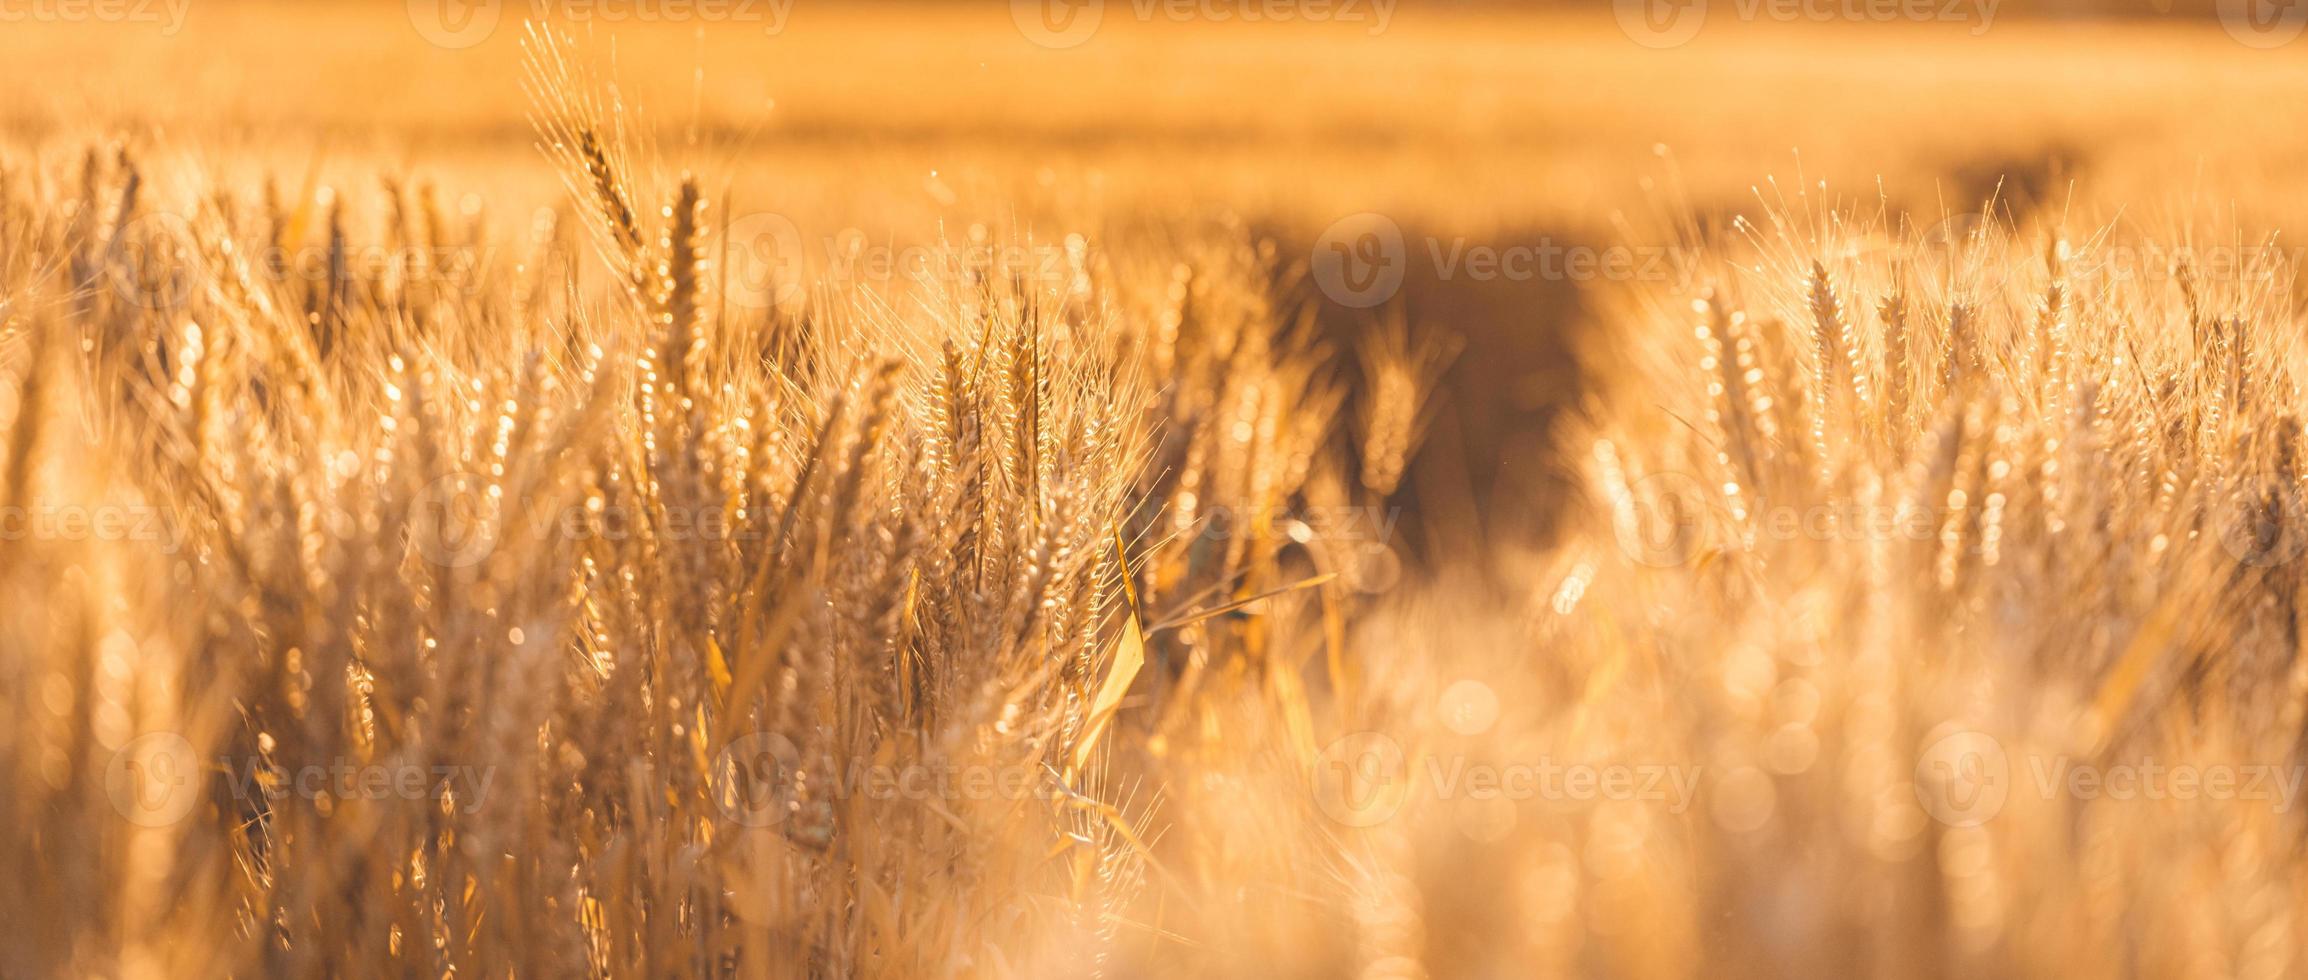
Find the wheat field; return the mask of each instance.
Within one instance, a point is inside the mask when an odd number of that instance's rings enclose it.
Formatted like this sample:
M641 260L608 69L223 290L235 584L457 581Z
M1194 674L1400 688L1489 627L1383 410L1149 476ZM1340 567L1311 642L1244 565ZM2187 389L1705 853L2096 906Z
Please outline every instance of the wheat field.
M2299 49L2210 3L1787 7L1701 0L1692 36L1569 5L1111 3L1080 8L783 3L0 3L0 403L0 977L2287 977L2308 975L2308 578L2308 333L2289 228L2308 218Z

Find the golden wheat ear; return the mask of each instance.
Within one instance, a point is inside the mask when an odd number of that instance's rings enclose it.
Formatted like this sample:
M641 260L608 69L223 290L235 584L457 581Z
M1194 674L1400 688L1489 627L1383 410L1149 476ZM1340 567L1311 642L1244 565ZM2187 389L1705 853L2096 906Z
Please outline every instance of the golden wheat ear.
M1432 420L1434 390L1463 345L1457 336L1431 327L1414 330L1399 309L1367 336L1359 351L1367 387L1359 401L1359 421L1363 437L1361 482L1365 489L1382 496L1393 493L1405 475L1410 458Z
M649 255L649 240L643 233L634 201L645 198L636 184L637 158L647 158L646 145L638 148L626 125L625 108L616 91L575 58L570 41L546 27L532 23L525 38L524 87L531 103L529 120L538 137L540 150L555 164L572 198L586 203L585 222L604 261L637 301L649 302L661 291L656 288L658 272Z

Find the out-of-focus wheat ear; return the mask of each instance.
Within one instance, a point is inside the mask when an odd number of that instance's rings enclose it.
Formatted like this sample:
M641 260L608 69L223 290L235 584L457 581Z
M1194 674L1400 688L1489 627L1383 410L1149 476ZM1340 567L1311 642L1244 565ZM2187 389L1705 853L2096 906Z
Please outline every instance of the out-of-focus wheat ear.
M2269 465L2264 511L2274 523L2276 548L2285 548L2308 532L2308 480L2303 480L2301 448L2302 422L2288 410L2278 416L2273 427L2273 457ZM2308 691L2308 623L2308 603L2303 603L2301 591L2308 586L2308 577L2296 562L2280 562L2267 573L2285 616L2291 666L2290 687L2283 714L2287 731L2298 732L2301 721L2300 714Z
M2228 400L2235 383L2232 378L2235 367L2232 321L2221 316L2204 319L2196 338L2195 357L2195 387L2191 400L2196 410L2195 424L2190 434L2199 457L2198 463L2214 473L2229 442L2227 434L2232 416Z
M2286 411L2280 413L2264 427L2255 431L2255 439L2268 447L2263 461L2256 461L2268 478L2272 516L2279 521L2297 520L2300 501L2297 496L2301 480L2299 446L2301 423L2293 413ZM2303 528L2287 528L2287 533L2299 533Z
M782 571L779 560L787 555L798 522L811 498L822 493L818 488L822 471L839 464L831 460L835 450L834 436L847 412L852 396L851 387L844 386L824 411L824 415L810 440L769 539L773 546L762 548L758 566L749 581L759 587L765 587L773 574Z
M1729 309L1725 300L1718 296L1712 305L1720 309L1722 334L1730 350L1731 361L1725 366L1732 371L1730 379L1737 382L1745 418L1754 431L1754 471L1749 476L1760 485L1765 479L1765 470L1784 433L1777 417L1781 407L1775 397L1765 370L1765 354L1755 325L1744 310Z
M1712 288L1693 304L1698 315L1695 333L1701 345L1700 367L1710 396L1706 415L1722 438L1716 457L1728 475L1725 484L1726 503L1732 517L1744 528L1748 515L1748 500L1760 491L1760 465L1757 448L1758 436L1752 418L1747 379L1732 351L1726 349L1731 317Z
M1012 492L1028 503L1025 509L1029 530L1039 517L1038 482L1036 475L1041 454L1040 389L1041 358L1037 323L1029 316L1023 319L1011 338L1008 346L1001 413L1009 434L1003 458L1003 471L1010 483Z
M836 515L845 531L862 525L864 508L870 503L860 492L870 469L869 462L890 431L893 423L893 409L896 402L898 377L904 366L903 362L893 358L877 363L865 384L863 402L866 407L844 464L841 483L833 494L829 514Z
M701 283L705 274L701 215L704 207L695 178L684 177L674 202L667 208L668 229L661 246L665 259L658 275L663 292L660 315L664 332L663 355L671 388L684 401L699 396L698 357L705 344L702 328Z
M1906 287L1907 270L1904 263L1894 264L1891 290L1878 305L1878 316L1882 323L1885 349L1885 413L1889 431L1896 434L1900 441L1893 447L1904 452L1909 434L1909 412L1913 405L1914 369L1909 320L1909 300Z
M2061 467L2060 520L2063 525L2093 528L2118 507L2132 507L2127 498L2135 484L2131 473L2134 456L2109 453L2122 426L2109 416L2116 410L2114 394L2098 377L2077 382L2073 410L2068 414L2069 429L2060 446ZM2088 473L2103 461L2112 460L2113 479L2095 481L2075 478L2075 474Z
M2284 563L2289 585L2285 599L2290 617L2288 636L2292 640L2285 695L2278 716L2279 731L2296 741L2308 721L2308 601L2303 601L2302 590L2308 587L2308 576L2293 563ZM2308 488L2301 471L2301 421L2288 413L2281 420L2277 493L2281 494L2283 533L2295 536L2308 533L2308 528L2301 527Z
M1360 405L1363 434L1361 482L1365 488L1384 497L1394 492L1431 417L1429 401L1435 384L1457 352L1453 339L1432 331L1415 341L1408 323L1398 311L1373 333L1360 348L1367 387Z
M135 220L139 203L142 184L141 173L126 149L122 148L117 155L117 165L122 174L122 187L112 226L107 237L107 252L117 258L123 250L128 226Z
M2068 282L2066 276L2067 242L2056 236L2047 246L2045 260L2049 276L2045 294L2037 313L2035 334L2032 338L2034 373L2041 386L2041 398L2046 412L2056 412L2066 403L2070 363Z
M179 334L173 371L168 383L168 399L180 420L188 460L196 461L202 458L211 404L205 382L207 377L203 362L206 352L203 332L198 323L188 318L184 323Z
M9 422L7 457L0 463L5 465L6 480L0 504L10 508L21 507L27 502L41 431L46 421L46 389L51 380L51 367L48 362L51 335L59 328L44 318L32 318L26 328L29 338L23 353L23 367L17 379L17 412Z
M288 247L286 240L290 216L283 202L276 177L268 173L264 181L263 198L265 223L263 241L265 247L261 260L268 281L278 282L286 269Z
M417 188L418 212L422 220L421 239L422 246L436 256L441 255L453 242L448 233L448 228L439 205L437 190L431 179L420 180Z
M1813 321L1814 347L1822 396L1818 406L1820 415L1814 419L1816 447L1824 454L1830 449L1829 431L1839 420L1850 423L1846 438L1863 437L1871 424L1872 401L1868 369L1852 323L1822 261L1814 260L1808 285L1810 311Z
M387 306L395 317L407 317L422 331L428 315L427 305L421 300L419 287L427 278L427 252L418 242L401 181L389 175L380 175L380 184L387 206L387 235L390 259L385 268L385 278L376 285L379 301Z
M1922 435L1915 454L1919 471L1914 480L1907 506L1912 513L1943 515L1934 521L1934 532L1943 535L1951 501L1960 489L1962 452L1964 447L1966 414L1958 407L1951 403L1942 406L1934 426ZM1936 580L1945 551L1936 547L1915 548L1926 578Z
M415 234L404 193L404 188L399 179L388 173L378 175L380 190L385 199L387 224L386 232L388 245L395 254L406 254L417 245Z
M2111 318L2107 371L2097 377L2096 408L2092 422L2099 430L2102 444L2118 452L2125 462L2120 469L2129 479L2123 492L2144 497L2153 468L2153 435L2155 428L2151 401L2153 387L2133 336L2133 327L2124 317Z
M868 583L865 594L850 606L854 627L873 647L874 662L866 666L859 684L866 689L864 700L876 725L903 726L912 715L909 654L912 617L904 616L909 589L926 536L925 522L915 515L901 519L879 575Z
M539 465L540 432L559 423L559 410L547 397L559 393L560 385L549 372L546 357L539 351L532 349L523 356L520 372L507 399L496 407L496 424L490 445L493 480L505 488L506 499L521 500L526 499L533 476L544 468Z
M2000 562L2006 523L2005 516L2013 499L2023 496L2024 482L2034 471L2026 465L2027 448L2022 440L2024 420L2018 398L2006 390L1995 398L1996 413L1992 418L1979 485L1983 492L1980 502L1977 545L1981 567L1993 567Z
M2149 444L2153 450L2152 463L2156 481L2152 496L2154 514L2158 525L2168 524L2169 518L2176 513L2191 477L2197 471L2193 424L2195 407L2181 403L2187 392L2178 379L2167 378L2161 386L2154 403L2166 407L2160 432Z
M1954 434L1953 455L1949 462L1952 477L1942 508L1934 577L1942 590L1959 595L1972 578L1967 574L1981 550L1981 515L1985 509L1997 419L1995 399L1991 396L1949 403L1949 410L1961 417Z
M2175 262L2173 270L2174 278L2181 292L2189 330L2196 343L2201 344L2205 323L2203 304L2193 264L2187 257L2183 256Z
M1382 496L1391 494L1399 482L1407 465L1408 448L1416 412L1417 393L1404 365L1393 363L1375 366L1371 384L1364 400L1365 436L1362 447L1361 482L1365 489Z
M101 220L98 212L101 192L102 166L96 148L90 147L84 152L79 175L80 195L73 208L65 235L71 258L71 282L84 291L88 290L102 270L100 262L102 245L97 233Z
M1653 516L1645 512L1646 503L1635 491L1636 477L1630 474L1617 445L1608 439L1596 439L1591 448L1591 456L1612 527L1620 542L1641 541L1647 529L1645 521Z
M1813 446L1813 429L1805 415L1811 397L1805 379L1806 372L1795 328L1777 319L1751 324L1757 362L1762 368L1763 389L1770 403L1771 427L1784 436L1776 444L1787 454L1784 464L1776 469L1782 476L1812 481L1828 463Z
M83 151L78 176L80 196L74 204L73 238L82 238L99 219L97 212L100 197L103 168L97 147L91 145ZM75 245L85 247L90 243L76 240Z
M308 323L317 355L325 364L345 338L346 307L349 302L348 248L343 218L344 205L341 196L332 201L328 216L327 272L319 292L307 310Z
M1095 543L1096 535L1080 536L1072 525L1082 505L1079 495L1062 486L1051 495L1049 520L1045 521L1034 549L1034 564L1020 593L1020 608L1027 613L1029 623L1038 615L1047 631L1040 645L1054 653L1062 650L1072 624L1062 617L1069 609L1065 599L1078 561L1077 541L1085 537ZM1060 659L1061 679L1073 674L1080 664Z
M1044 312L1039 291L1033 293L1032 309L1037 323L1035 338L1036 359L1031 389L1035 428L1033 470L1038 483L1046 486L1058 483L1057 468L1062 446L1056 434L1060 426L1052 421L1054 402L1053 385L1071 380L1066 375L1066 363L1059 358L1060 348L1080 341L1069 339L1070 333L1054 313ZM1015 289L1026 290L1021 272L1012 275L1017 282ZM1053 325L1060 328L1055 334L1049 331Z
M2222 393L2226 411L2230 418L2242 420L2255 407L2253 400L2254 371L2256 367L2252 353L2253 333L2251 319L2242 313L2229 317L2227 335L2229 347L2227 383Z
M2041 506L2042 524L2047 533L2059 534L2066 527L2062 501L2064 479L2061 467L2063 440L2068 434L2074 399L2068 320L2070 314L2066 273L2068 246L2064 239L2054 236L2044 252L2048 278L2045 295L2036 311L2035 328L2031 340L2031 375L2023 380L2033 388L2035 413L2030 435L2034 440L2023 448L2032 451L2034 465L2027 467L2024 475L2034 484L2027 498Z
M665 209L666 231L657 251L663 257L654 275L652 357L658 367L664 395L657 438L671 444L660 449L674 454L671 499L682 508L706 507L703 486L720 465L713 448L708 410L710 395L705 352L708 346L703 316L704 243L703 204L695 178L684 177L672 204Z
M1943 359L1940 379L1943 399L1959 401L1969 396L1974 380L1983 380L1986 366L1978 329L1977 315L1971 305L1959 302L1951 305L1948 311L1946 333L1942 347Z
M960 464L963 440L962 427L966 409L963 403L967 382L959 349L949 336L942 341L939 369L929 375L926 402L927 415L930 422L925 449L938 478L942 480L950 476Z

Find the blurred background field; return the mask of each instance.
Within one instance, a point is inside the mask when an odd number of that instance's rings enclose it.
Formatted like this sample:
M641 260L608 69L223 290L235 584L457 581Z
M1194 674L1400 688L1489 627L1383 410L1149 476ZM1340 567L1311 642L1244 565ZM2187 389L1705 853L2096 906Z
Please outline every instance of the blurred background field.
M1941 214L1975 211L1991 193L2016 212L2050 204L2160 232L2178 215L2229 214L2252 232L2308 221L2308 111L2284 94L2308 90L2308 58L2239 44L2205 4L2003 4L1934 23L1785 22L1724 0L1688 42L1664 50L1637 43L1606 4L1342 6L1334 21L1224 22L1111 0L1086 41L1060 49L1035 43L1010 4L759 3L730 19L671 23L558 8L551 18L607 52L623 96L646 112L667 165L726 178L726 214L772 212L791 221L817 262L838 236L895 244L982 234L1053 241L1072 231L1164 236L1187 221L1238 223L1274 240L1287 267L1340 217L1374 211L1404 228L1410 273L1397 310L1467 338L1429 452L1453 458L1450 494L1473 499L1546 495L1539 452L1549 420L1578 396L1567 346L1613 278L1547 274L1483 281L1440 265L1464 247L1597 247L1647 239L1686 211L1722 219L1824 180L1832 202ZM72 155L94 138L140 144L150 170L170 165L251 187L261 174L364 189L382 177L437 184L451 200L520 206L553 189L524 116L518 49L532 5L191 1L171 23L16 23L0 34L0 62L14 82L0 96L0 120L17 144ZM447 16L468 29L446 47L427 40ZM1330 306L1326 320L1363 315Z
M764 0L754 21L592 23L613 45L625 94L657 115L669 146L695 133L702 161L737 161L747 195L797 209L884 212L895 225L995 201L1052 209L1174 207L1181 199L1319 226L1348 211L1373 210L1465 233L1600 224L1616 209L1649 207L1658 146L1680 159L1695 201L1737 208L1761 174L1791 175L1799 148L1805 175L1865 189L1880 175L1901 199L1973 197L2004 172L2036 183L2047 161L2063 161L2091 192L2138 203L2188 204L2197 187L2284 189L2308 157L2295 99L2308 63L2287 49L2252 50L2207 17L2048 18L2007 2L1989 21L1916 24L1742 22L1730 0L1683 46L1660 51L1632 42L1604 4L1534 10L1409 4L1359 22L1236 23L1147 17L1116 0L1086 42L1056 51L1030 41L1005 5L791 4L780 18ZM461 49L433 46L417 27L429 5L191 1L175 34L164 24L16 23L0 39L13 84L0 99L0 119L19 137L80 136L88 120L141 120L160 133L254 151L297 169L316 156L346 169L471 170L477 153L527 176L536 173L516 55L526 3L505 4L485 39Z

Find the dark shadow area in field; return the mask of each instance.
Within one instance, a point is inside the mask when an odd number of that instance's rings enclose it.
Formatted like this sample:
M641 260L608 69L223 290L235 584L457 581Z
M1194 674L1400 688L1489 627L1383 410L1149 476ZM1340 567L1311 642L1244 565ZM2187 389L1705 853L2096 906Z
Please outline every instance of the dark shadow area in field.
M1316 288L1309 289L1323 331L1345 357L1386 318L1403 317L1416 343L1441 333L1458 350L1429 398L1429 426L1390 505L1398 510L1397 540L1414 560L1433 568L1492 551L1500 542L1541 543L1551 531L1572 484L1556 457L1557 430L1585 390L1575 336L1591 319L1580 276L1601 275L1572 257L1600 255L1608 246L1592 244L1596 237L1527 227L1474 239L1402 223L1401 284L1383 304L1361 308L1346 306ZM1284 255L1312 256L1321 230L1268 228ZM1359 371L1348 370L1350 415L1371 394ZM1493 264L1479 257L1511 255L1516 258Z
M1563 427L1591 388L1590 368L1580 357L1588 331L1609 329L1601 319L1606 292L1696 288L1677 279L1705 273L1697 254L1720 246L1735 214L1755 218L1756 203L1689 205L1686 214L1704 241L1674 246L1630 243L1600 231L1520 227L1474 239L1401 223L1401 284L1386 302L1372 307L1351 307L1315 287L1306 287L1328 339L1347 358L1385 317L1405 317L1414 336L1440 332L1454 338L1459 351L1431 397L1431 424L1390 507L1399 508L1398 540L1414 560L1438 568L1461 556L1487 554L1501 541L1544 544L1576 492L1575 463L1563 458ZM2017 223L2060 208L2085 161L2076 147L2053 145L1952 161L1931 187L1886 188L1885 217L1895 229L1904 208L1909 233L1920 233L1946 215L1991 211L1997 221ZM1310 257L1323 245L1322 230L1265 226L1282 254ZM1370 394L1359 371L1345 370L1351 408ZM1473 257L1518 255L1521 261L1484 264Z
M2059 210L2084 164L2085 156L2079 148L2056 143L2022 152L1989 155L1959 162L1950 167L1949 184L1953 196L1946 202L1949 208L1960 211L1977 210L1992 199L1996 210L2016 220L2041 210Z

